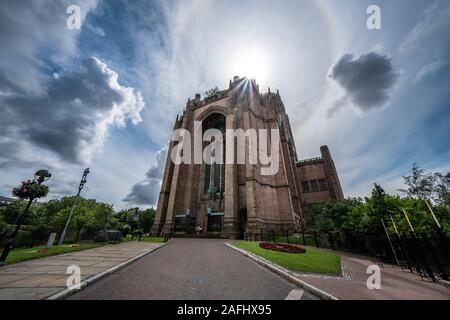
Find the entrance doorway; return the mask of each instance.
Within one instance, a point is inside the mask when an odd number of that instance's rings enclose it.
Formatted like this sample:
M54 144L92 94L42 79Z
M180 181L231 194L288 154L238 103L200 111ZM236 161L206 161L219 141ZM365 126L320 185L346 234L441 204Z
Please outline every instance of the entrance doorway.
M208 232L212 232L217 233L222 231L223 221L223 213L212 213L208 215L207 233Z

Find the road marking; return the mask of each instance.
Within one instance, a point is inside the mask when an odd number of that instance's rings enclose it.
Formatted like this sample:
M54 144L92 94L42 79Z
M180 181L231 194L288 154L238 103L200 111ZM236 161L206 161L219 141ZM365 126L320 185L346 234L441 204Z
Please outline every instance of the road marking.
M292 290L285 299L286 300L301 300L302 297L304 292L303 290Z

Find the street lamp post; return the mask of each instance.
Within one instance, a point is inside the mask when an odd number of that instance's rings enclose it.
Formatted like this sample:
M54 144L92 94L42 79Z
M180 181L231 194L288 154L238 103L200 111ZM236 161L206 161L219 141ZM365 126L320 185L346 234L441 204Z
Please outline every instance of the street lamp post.
M83 190L84 185L87 181L87 176L89 173L89 168L85 168L83 175L80 182L78 192L70 212L69 217L66 223L63 231L60 237L58 242L59 244L63 244L67 231L69 225L75 208L80 195L82 188Z
M21 215L17 218L16 222L16 226L10 238L7 242L5 247L0 257L0 266L4 264L6 260L9 253L13 247L15 239L20 229L20 228L26 217L34 199L35 199L40 197L44 195L38 195L34 194L30 194L28 198L29 200L27 205L25 209ZM38 186L43 182L47 180L51 177L51 173L47 170L38 170L34 176Z

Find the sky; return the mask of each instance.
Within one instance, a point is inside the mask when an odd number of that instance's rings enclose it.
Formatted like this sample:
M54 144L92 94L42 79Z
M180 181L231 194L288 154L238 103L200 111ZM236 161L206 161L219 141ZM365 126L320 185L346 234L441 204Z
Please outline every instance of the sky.
M12 188L41 168L51 170L49 199L75 194L84 168L89 167L90 173L82 195L112 204L118 209L156 205L166 156L167 146L176 116L182 113L188 99L213 87L225 89L234 75L256 78L262 91L279 89L290 119L299 159L318 156L320 145L329 145L346 196L368 196L375 181L393 195L402 187L402 175L406 175L414 162L429 171L450 172L450 0L286 0L276 1L254 0L182 0L176 1L72 0L14 1L0 0L0 196L10 196ZM381 29L369 29L366 22L370 15L366 11L371 4L380 7ZM66 9L73 4L80 8L80 29L69 29L66 22L73 12Z

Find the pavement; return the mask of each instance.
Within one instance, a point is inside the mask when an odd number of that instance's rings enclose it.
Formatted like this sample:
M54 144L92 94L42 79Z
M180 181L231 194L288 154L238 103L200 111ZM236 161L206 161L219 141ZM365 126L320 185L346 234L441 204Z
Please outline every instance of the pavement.
M67 289L67 279L72 274L67 274L67 268L72 265L80 266L81 272L81 281L91 278L140 255L153 251L163 245L162 243L155 243L131 241L118 244L108 245L82 251L65 254L8 265L0 268L0 300L21 300L30 299L34 300L43 299Z
M419 275L392 265L384 265L380 270L381 285L379 290L375 289L371 290L367 289L367 280L370 275L366 273L367 267L374 264L370 259L364 256L354 255L349 253L333 251L326 249L320 249L341 255L343 277L323 276L315 274L293 273L296 277L341 299L346 300L450 300L450 289L426 279L421 279Z
M225 245L225 240L215 239L185 239L177 238L172 240L170 244L144 257L73 295L67 298L73 300L103 300L129 299L206 300L294 300L301 300L318 299L317 297L303 290L297 286Z

